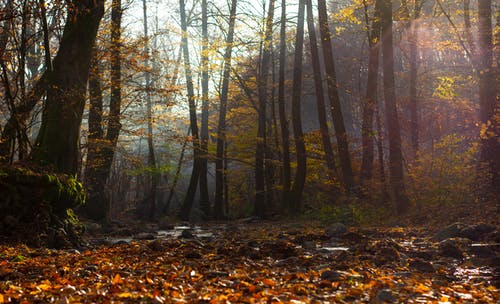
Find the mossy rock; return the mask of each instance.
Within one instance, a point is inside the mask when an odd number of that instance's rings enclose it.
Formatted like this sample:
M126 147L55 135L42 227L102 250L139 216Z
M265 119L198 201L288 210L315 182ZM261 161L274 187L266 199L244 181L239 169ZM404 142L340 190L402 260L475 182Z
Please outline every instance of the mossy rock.
M84 229L72 209L85 204L85 193L81 183L77 181L75 177L62 174L51 173L43 170L17 166L5 166L0 168L0 234L4 239L24 242L36 246L45 246L57 248L77 246L81 243L81 236Z

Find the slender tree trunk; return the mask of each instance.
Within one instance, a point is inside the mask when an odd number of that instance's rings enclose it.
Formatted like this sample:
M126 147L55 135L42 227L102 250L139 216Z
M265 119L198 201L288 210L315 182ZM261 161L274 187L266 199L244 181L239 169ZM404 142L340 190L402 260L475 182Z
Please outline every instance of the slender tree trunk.
M373 125L373 117L378 98L378 80L379 58L380 20L380 6L381 0L377 0L375 3L375 8L371 28L368 33L369 45L369 58L367 78L366 96L363 104L362 129L362 156L361 179L363 184L365 184L372 179L374 153L373 140L374 136ZM368 19L366 16L366 22L368 27Z
M201 127L200 137L201 141L201 152L203 156L200 161L200 177L199 181L200 193L200 206L206 217L210 216L210 201L208 189L208 181L207 177L208 171L208 137L209 107L208 103L209 95L209 78L208 55L208 23L207 0L202 0L202 41L201 64L201 72L202 104Z
M268 84L272 42L272 29L274 13L274 0L270 0L268 14L266 22L261 61L258 83L258 93L259 97L258 114L258 121L257 144L255 160L256 167L255 170L255 183L256 187L255 192L255 206L254 213L259 216L264 217L266 212L268 202L267 201L266 188L266 163L265 159L267 146L267 130L266 132L267 114Z
M342 171L343 180L346 191L350 192L354 188L354 183L348 144L348 140L341 108L336 77L335 67L331 39L332 35L328 23L326 0L318 0L318 8L320 29L327 80L328 88L328 93L330 100L330 107L337 141L339 158Z
M145 78L147 120L147 125L148 133L147 131L148 154L148 167L152 169L149 177L150 181L149 185L150 187L149 192L146 196L146 201L149 210L148 215L150 221L154 219L156 208L156 196L158 180L158 174L156 171L156 158L153 137L153 129L152 106L151 94L152 84L150 72L149 73L150 64L149 55L150 57L149 44L147 6L146 0L143 0L143 23L145 42L144 48L145 58L145 65L147 69L144 74Z
M306 0L308 32L310 41L311 55L315 85L316 99L318 111L318 118L320 129L324 153L330 179L334 177L336 172L334 155L330 139L327 121L327 117L325 107L325 102L323 90L323 85L317 41L311 0Z
M47 99L44 108L41 128L31 155L34 160L40 164L52 166L55 171L71 174L76 174L78 170L79 154L79 139L82 116L85 103L85 96L93 45L95 41L99 24L104 12L104 1L84 0L86 1L73 1L69 3L68 15L58 53L53 62L53 73L50 73L48 81Z
M110 199L105 192L105 187L108 181L110 175L121 126L120 120L121 98L121 23L122 15L121 0L113 0L111 11L110 83L110 101L107 130L105 135L102 124L103 108L103 101L99 67L98 49L94 47L94 51L89 78L89 92L90 98L88 148L87 163L85 177L88 197L85 212L88 217L95 220L99 220L107 217L110 205Z
M185 71L186 83L189 108L190 125L193 143L193 166L191 176L188 187L187 192L178 215L183 220L188 220L192 208L200 174L200 148L199 133L197 121L196 107L191 67L190 64L190 57L187 33L187 24L184 0L179 0L180 6L181 27L182 33L182 39L181 43L183 51Z
M297 167L294 182L291 190L292 198L292 204L291 209L294 214L300 212L302 196L306 177L306 166L307 158L303 133L302 129L301 112L302 75L302 71L304 30L305 0L299 0L299 5L297 31L295 43L294 68L292 96L292 121L296 151L297 161Z
M500 193L500 161L498 160L500 153L500 137L499 118L495 116L495 112L500 113L499 88L495 88L498 75L493 69L493 58L492 23L491 19L492 13L492 4L491 0L478 1L478 11L479 23L478 27L479 33L478 38L479 44L478 51L480 55L478 60L480 117L483 125L481 153L481 160L487 164L492 175L492 188L495 193Z
M278 103L278 109L281 133L282 149L282 157L283 161L282 168L282 208L287 208L290 202L291 175L289 137L289 133L288 118L286 112L285 89L285 77L286 55L286 0L282 0L281 5L280 36L279 56Z
M392 0L384 0L381 9L382 42L383 66L383 71L384 75L383 80L384 89L385 109L387 126L389 143L389 165L391 193L394 201L396 211L399 215L405 213L409 207L409 201L405 193L403 170L403 158L401 148L401 140L396 101L395 88L395 82L393 62L394 62L393 47L392 22Z
M225 174L224 169L224 153L226 130L226 118L229 84L229 80L231 68L231 59L236 15L237 1L235 0L231 0L230 16L227 36L226 39L226 48L224 56L224 65L222 79L222 86L220 100L218 128L216 154L216 181L215 190L214 215L216 219L222 219L224 216L223 201L224 203L224 178Z

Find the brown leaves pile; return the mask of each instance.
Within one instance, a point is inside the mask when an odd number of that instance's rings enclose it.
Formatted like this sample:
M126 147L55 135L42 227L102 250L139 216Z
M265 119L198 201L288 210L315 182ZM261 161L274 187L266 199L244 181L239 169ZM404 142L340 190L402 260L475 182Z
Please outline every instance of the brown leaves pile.
M119 245L99 247L81 252L74 250L33 249L23 246L0 246L0 303L18 302L25 303L37 302L48 303L108 302L133 303L287 303L416 302L446 303L471 301L494 302L499 300L499 291L486 283L476 284L459 284L440 277L439 273L425 274L409 270L407 266L384 265L378 266L371 260L358 255L316 253L304 250L287 241L273 236L268 227L264 227L247 234L239 232L238 236L226 234L205 242L195 239L178 239L142 241ZM267 239L256 239L259 233ZM284 233L276 229L275 236ZM311 235L300 235L307 239Z

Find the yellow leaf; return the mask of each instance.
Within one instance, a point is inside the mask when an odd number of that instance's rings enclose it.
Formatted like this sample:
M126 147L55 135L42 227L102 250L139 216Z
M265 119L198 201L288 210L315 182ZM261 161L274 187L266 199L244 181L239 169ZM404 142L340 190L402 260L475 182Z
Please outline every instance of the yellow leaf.
M37 288L38 288L43 291L46 291L51 289L51 286L48 284L43 283L38 285L37 284Z
M132 293L128 292L123 292L117 295L119 296L117 297L122 298L129 298L133 296Z

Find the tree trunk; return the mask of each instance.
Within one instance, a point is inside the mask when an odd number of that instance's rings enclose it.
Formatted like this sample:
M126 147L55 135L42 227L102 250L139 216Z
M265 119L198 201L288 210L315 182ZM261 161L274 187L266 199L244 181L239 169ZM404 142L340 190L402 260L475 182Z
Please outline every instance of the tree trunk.
M193 166L191 176L188 187L187 192L178 215L183 220L188 220L194 200L198 183L198 179L200 174L200 150L199 133L197 121L196 107L193 83L191 66L190 65L190 57L187 33L187 24L184 0L179 0L180 6L181 27L182 33L182 39L181 43L183 51L185 71L186 83L189 108L190 125L193 143Z
M491 19L492 11L492 5L491 0L478 1L478 13L479 23L478 27L479 33L478 38L479 44L478 51L480 55L478 60L480 116L482 124L482 135L481 158L483 162L487 164L492 175L492 190L497 193L500 192L500 161L498 160L500 153L500 138L499 117L495 115L495 111L500 114L499 88L495 86L498 75L493 70L493 56L492 23Z
M143 23L145 42L144 48L145 58L145 65L147 69L144 74L145 78L146 101L147 121L147 125L148 133L147 131L148 154L148 166L152 171L149 175L149 186L150 188L146 196L146 203L149 209L148 216L150 220L154 219L156 208L156 194L159 175L156 171L156 160L153 137L152 101L151 98L151 94L152 84L150 72L150 60L148 27L147 14L147 5L146 0L143 0Z
M265 159L267 147L266 125L267 119L266 110L268 95L268 80L272 47L272 29L274 13L274 0L270 0L269 5L268 15L266 19L265 33L263 43L263 48L258 83L258 95L259 99L258 114L258 122L257 143L255 161L256 166L255 171L255 207L254 212L256 216L264 217L269 203L267 200L266 190L266 163Z
M224 190L224 179L225 175L224 168L224 154L226 130L226 118L229 84L229 80L231 68L231 60L236 12L237 2L236 0L232 0L231 3L229 25L226 40L226 48L224 56L224 65L222 79L222 86L220 99L219 118L218 124L216 160L216 181L215 190L214 215L216 219L222 219L224 216L223 202Z
M361 178L362 184L366 184L372 179L373 171L374 150L373 143L374 134L373 125L373 121L374 111L377 104L378 96L378 80L379 58L380 20L380 6L381 0L377 0L375 3L375 9L372 21L371 29L368 33L369 47L369 59L367 77L366 95L363 106L362 127L362 155ZM368 28L368 16L366 22Z
M323 90L323 85L317 41L311 0L306 0L308 32L310 41L311 58L313 69L317 105L318 111L318 118L321 136L325 158L329 174L329 178L332 179L335 175L336 170L335 167L335 161L327 123L327 117L325 107L325 102Z
M98 50L94 47L94 54L91 67L89 79L89 92L90 98L88 148L87 162L85 176L88 198L84 209L87 217L96 220L100 220L108 216L110 204L110 199L105 192L105 187L109 178L118 139L121 127L120 119L121 97L121 21L122 15L121 0L113 0L111 11L111 24L110 81L111 85L110 100L107 131L104 135L102 120L103 112L103 101L99 67Z
M201 152L203 156L200 160L200 176L199 180L200 194L200 206L206 217L210 217L210 201L208 189L208 181L207 177L208 171L208 133L209 111L208 113L209 105L209 83L208 50L208 23L207 0L202 0L202 40L201 63L201 74L202 104L201 127L200 133L201 145Z
M305 0L299 0L298 23L295 44L294 67L292 97L292 121L296 151L297 161L297 167L294 182L291 191L292 196L291 198L292 202L291 209L292 213L299 213L301 206L301 202L306 176L306 165L307 159L303 131L302 132L301 109L302 77L302 69L304 30Z
M349 153L348 140L341 108L335 69L331 39L332 35L329 28L326 5L326 0L318 0L318 9L320 29L327 80L329 99L330 97L331 110L337 143L344 185L347 192L350 192L354 186L353 176L350 157Z
M282 157L283 161L282 168L282 208L286 208L288 206L290 198L291 177L290 158L290 151L288 118L286 112L285 89L285 76L286 54L286 0L282 0L281 5L280 36L280 42L279 68L278 75L279 73L278 96L278 109L281 133L282 149Z
M395 82L393 62L394 62L393 47L392 22L392 1L388 0L383 0L381 11L382 41L383 67L384 78L383 79L385 106L386 120L388 133L389 147L389 167L391 192L395 206L396 211L399 215L405 213L409 207L409 201L405 193L403 170L403 160L401 148L401 140L396 101L395 90Z
M104 1L70 1L67 20L60 43L59 51L53 62L53 71L48 77L47 100L43 110L42 123L31 157L38 163L42 165L52 166L55 171L70 174L76 174L78 170L79 156L79 142L80 128L85 101L85 96L92 50L96 37L99 24L104 12Z

